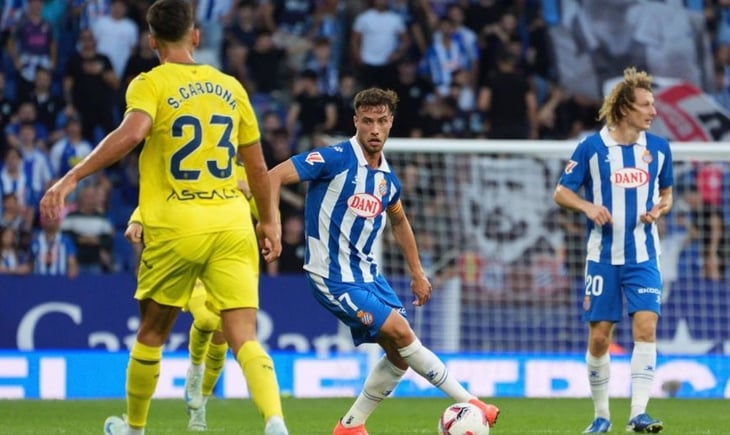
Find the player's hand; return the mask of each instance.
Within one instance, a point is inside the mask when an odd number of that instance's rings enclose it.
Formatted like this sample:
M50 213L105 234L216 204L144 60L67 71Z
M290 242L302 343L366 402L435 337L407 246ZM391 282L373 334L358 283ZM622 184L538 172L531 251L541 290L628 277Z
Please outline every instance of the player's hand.
M124 235L127 240L132 243L142 243L143 228L142 224L138 222L131 222L126 229Z
M608 209L604 206L592 204L586 209L585 213L588 218L598 226L602 226L606 224L612 224L612 218L611 214Z
M640 221L645 224L651 224L657 221L659 217L663 214L665 209L668 208L666 204L659 203L654 206L649 212L640 216Z
M411 284L411 289L415 297L413 304L415 306L423 306L430 300L432 292L432 288L431 284L426 276L420 276L412 279Z
M65 198L77 187L77 182L70 177L64 176L50 187L43 196L40 202L40 214L48 219L59 220L62 216L65 205Z
M256 228L260 249L265 261L269 263L279 258L282 249L281 242L281 227L278 221L273 222L258 222Z

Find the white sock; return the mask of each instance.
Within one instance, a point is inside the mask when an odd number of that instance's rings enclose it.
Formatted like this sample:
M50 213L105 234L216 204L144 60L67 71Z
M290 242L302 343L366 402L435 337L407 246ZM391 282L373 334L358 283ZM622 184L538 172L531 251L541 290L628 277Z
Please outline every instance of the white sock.
M127 435L144 435L144 429L134 429L130 427L128 427L127 430Z
M656 367L656 344L652 342L635 342L631 359L631 381L632 393L630 419L645 412L648 403Z
M610 363L610 355L607 353L600 357L595 357L588 352L586 354L586 361L591 394L594 404L594 418L601 417L610 420L609 399Z
M349 410L343 417L341 421L344 427L352 427L364 424L367 419L382 401L391 393L406 372L393 365L385 356L377 362L369 374L364 384L363 389Z
M190 371L195 375L202 375L204 371L204 364L195 364L191 362L189 366Z
M457 402L466 402L474 398L454 377L450 376L444 363L431 351L427 348L416 338L414 342L407 346L398 350L400 354L406 361L412 369Z

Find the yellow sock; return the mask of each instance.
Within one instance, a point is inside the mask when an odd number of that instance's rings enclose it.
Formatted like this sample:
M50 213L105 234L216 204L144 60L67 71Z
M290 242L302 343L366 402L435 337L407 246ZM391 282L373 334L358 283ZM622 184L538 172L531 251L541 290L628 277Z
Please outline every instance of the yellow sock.
M210 339L213 333L211 330L200 329L194 321L190 328L189 337L189 355L191 363L198 365L202 363L207 351Z
M268 421L271 416L278 416L283 417L281 402L279 392L278 383L271 358L264 350L257 341L246 341L237 353L236 358L243 371L252 400L255 405L264 419L264 421Z
M130 358L127 369L127 379L126 383L127 395L127 416L130 426L137 428L142 428L146 426L151 400L153 394L156 388L160 370L160 362L162 354L162 347L154 347L145 345L135 341L131 351Z
M208 347L208 351L206 357L206 361L202 384L202 394L205 396L210 396L217 382L224 365L228 348L228 344L216 344L211 342Z

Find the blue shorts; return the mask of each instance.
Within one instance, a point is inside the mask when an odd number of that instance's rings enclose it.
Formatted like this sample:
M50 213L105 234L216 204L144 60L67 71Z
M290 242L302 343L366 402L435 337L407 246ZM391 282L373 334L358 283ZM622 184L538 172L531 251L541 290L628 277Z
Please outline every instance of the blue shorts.
M604 321L618 322L621 318L623 313L623 295L627 302L629 316L638 311L651 311L661 315L662 280L657 257L641 263L618 265L607 264L588 261L586 267L585 290L582 319L587 322Z
M317 302L337 317L350 328L353 341L356 346L362 343L376 343L381 326L394 309L406 318L406 311L395 292L382 275L378 275L373 282L346 283L329 280L315 274L307 273L309 281L314 296Z

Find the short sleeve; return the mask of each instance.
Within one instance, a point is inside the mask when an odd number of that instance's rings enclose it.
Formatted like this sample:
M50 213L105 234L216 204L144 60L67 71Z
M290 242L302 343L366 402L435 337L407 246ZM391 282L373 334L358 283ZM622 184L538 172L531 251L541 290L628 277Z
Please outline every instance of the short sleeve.
M239 83L237 93L238 97L236 103L239 116L238 141L239 146L251 145L259 141L260 137L258 122L247 93Z
M579 190L583 184L589 169L588 167L589 157L589 149L588 142L584 140L577 146L566 165L559 181L559 184L566 187L575 192Z
M135 110L144 112L148 114L154 122L157 110L157 90L154 83L147 74L143 73L132 79L126 93L126 100L127 106L125 114Z

